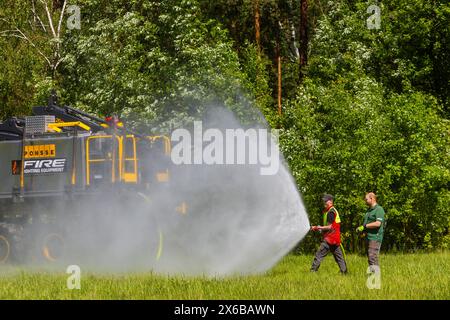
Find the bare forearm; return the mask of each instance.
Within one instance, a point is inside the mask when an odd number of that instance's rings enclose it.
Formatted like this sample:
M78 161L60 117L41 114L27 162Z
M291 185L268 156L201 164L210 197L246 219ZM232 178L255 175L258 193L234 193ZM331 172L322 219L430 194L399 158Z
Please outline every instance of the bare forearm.
M380 227L381 226L381 222L379 221L374 221L376 222L369 223L364 226L368 229L375 229Z

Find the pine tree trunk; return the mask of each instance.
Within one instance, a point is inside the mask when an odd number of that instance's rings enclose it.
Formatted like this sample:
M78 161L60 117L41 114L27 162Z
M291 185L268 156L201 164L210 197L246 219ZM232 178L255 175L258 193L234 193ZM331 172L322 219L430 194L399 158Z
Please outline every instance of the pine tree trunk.
M282 78L281 66L281 62L280 45L280 41L278 38L276 48L277 72L277 76L278 82L277 88L278 87L277 93L278 109L278 114L281 115L282 113L281 97L282 93L282 81L281 76Z
M261 49L260 40L260 15L259 4L259 0L254 0L253 4L254 8L255 29L255 36L256 44L258 49L258 53L259 53Z
M308 0L300 0L300 33L299 31L300 37L300 48L299 52L300 56L299 58L300 68L300 80L304 79L303 78L303 70L307 63L308 36Z

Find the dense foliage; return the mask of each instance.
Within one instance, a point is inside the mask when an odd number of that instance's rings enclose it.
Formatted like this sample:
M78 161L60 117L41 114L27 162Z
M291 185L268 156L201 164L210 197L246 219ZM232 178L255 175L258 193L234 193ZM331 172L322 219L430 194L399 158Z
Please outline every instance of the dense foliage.
M32 0L0 0L0 117L27 114L32 105L45 103L50 88L56 88L63 102L103 116L115 112L132 124L143 123L155 130L167 132L200 115L207 105L221 104L236 111L243 120L254 116L254 105L262 112L270 125L280 129L281 147L306 204L312 223L320 223L320 194L328 192L336 195L336 204L343 218L344 242L348 249L359 250L360 242L353 231L361 222L365 207L363 201L364 191L375 191L387 212L388 222L384 249L408 250L418 248L450 247L450 215L446 213L450 205L450 139L449 135L450 77L450 4L443 0L373 0L308 0L308 29L307 66L299 66L299 36L301 0L181 0L74 0L67 3L79 5L81 12L81 29L68 29L64 19L60 38L52 34L43 2ZM56 27L65 0L47 1L49 14ZM368 28L367 20L373 13L367 8L377 4L381 11L380 28ZM300 248L308 251L316 243L309 235ZM279 91L282 104L281 115L276 111ZM281 67L281 88L277 88L279 67Z

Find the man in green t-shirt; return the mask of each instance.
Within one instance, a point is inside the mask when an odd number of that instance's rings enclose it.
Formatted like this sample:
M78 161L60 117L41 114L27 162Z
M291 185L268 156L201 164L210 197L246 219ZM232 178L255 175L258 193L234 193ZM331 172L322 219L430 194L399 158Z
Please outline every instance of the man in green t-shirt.
M385 214L384 210L377 202L377 198L374 192L370 192L365 195L365 201L368 209L365 215L363 225L358 227L356 230L358 232L365 232L367 235L367 241L368 251L367 249L369 267L376 266L379 268L379 263L378 258L384 232Z

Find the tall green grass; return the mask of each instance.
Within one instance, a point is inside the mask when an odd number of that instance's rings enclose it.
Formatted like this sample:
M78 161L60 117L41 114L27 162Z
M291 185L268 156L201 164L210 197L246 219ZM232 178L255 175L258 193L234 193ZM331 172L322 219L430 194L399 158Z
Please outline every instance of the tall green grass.
M380 260L382 273L381 282L381 289L368 289L366 285L366 277L367 262L364 256L348 255L349 274L344 276L339 274L337 265L331 255L326 258L317 273L310 273L309 270L313 257L309 255L287 256L271 270L265 274L249 276L239 276L224 278L218 278L156 275L151 273L127 274L111 274L81 273L81 290L68 290L66 284L68 275L63 267L52 272L8 266L0 267L0 299L450 299L450 252L435 253L395 254L381 255Z

